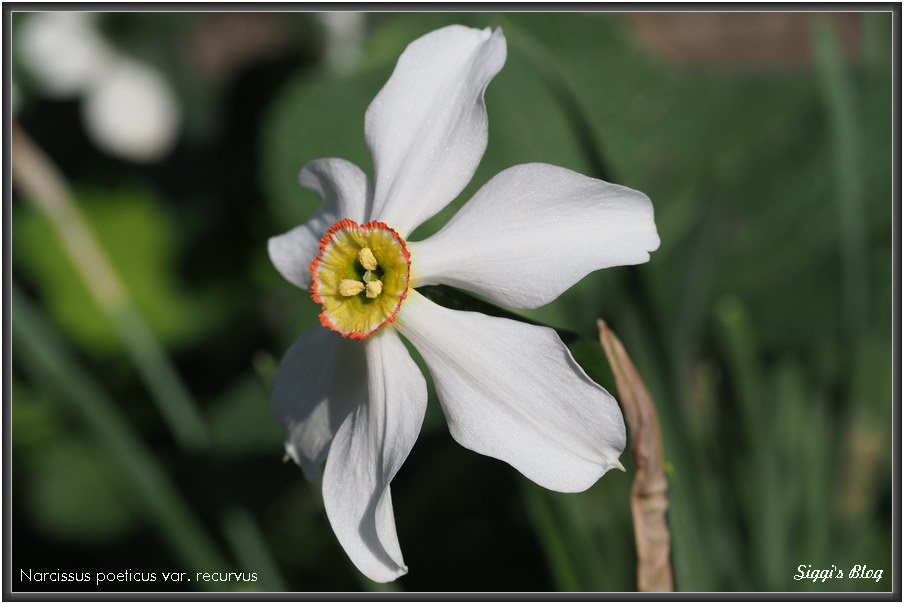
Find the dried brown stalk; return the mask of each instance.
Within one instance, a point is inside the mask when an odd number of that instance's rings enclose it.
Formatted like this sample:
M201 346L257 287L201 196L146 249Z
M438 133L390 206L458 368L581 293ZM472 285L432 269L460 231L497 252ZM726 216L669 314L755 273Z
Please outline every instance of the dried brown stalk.
M598 320L599 339L614 373L620 402L631 437L631 451L636 467L631 497L631 505L637 554L637 574L638 590L642 592L669 592L675 590L670 559L670 533L666 518L668 503L668 486L663 467L663 453L659 422L654 404L644 383L620 341L603 320Z

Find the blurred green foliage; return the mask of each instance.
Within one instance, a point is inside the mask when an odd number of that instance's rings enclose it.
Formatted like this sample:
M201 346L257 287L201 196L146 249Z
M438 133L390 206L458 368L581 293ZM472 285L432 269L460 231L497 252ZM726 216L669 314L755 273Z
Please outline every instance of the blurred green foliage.
M571 348L589 374L612 391L614 382L594 338L595 319L603 316L624 342L658 405L668 465L673 556L677 589L688 591L879 591L891 589L892 360L891 356L892 122L890 57L883 55L891 34L890 14L862 15L862 56L844 55L831 22L810 19L814 65L679 67L643 44L625 16L569 13L368 14L358 68L339 74L322 63L327 38L311 15L297 15L276 29L288 42L219 78L193 77L192 35L219 18L213 14L145 15L122 13L103 23L116 44L164 67L189 110L186 136L171 158L154 167L130 166L89 149L72 104L29 100L18 118L73 180L83 212L143 316L169 352L207 419L213 442L208 450L186 454L166 434L107 319L94 305L47 226L21 198L13 203L13 279L26 289L39 321L60 337L49 348L70 349L72 370L91 377L134 432L125 432L135 450L160 465L195 535L209 534L230 565L262 574L261 583L228 587L312 591L376 589L347 562L324 517L318 483L306 484L292 464L280 464L283 436L268 412L268 389L278 357L302 330L316 323L316 306L268 267L266 238L303 222L317 207L316 197L296 184L300 167L318 157L343 157L372 170L363 135L364 112L408 42L447 23L503 27L508 43L508 63L486 92L490 129L488 150L471 184L454 203L415 232L414 241L434 233L489 177L518 162L547 162L642 190L653 199L662 245L647 265L593 273L551 305L523 315L583 335ZM389 588L416 591L633 591L635 558L629 499L633 467L607 476L583 495L545 492L504 464L461 449L449 438L433 393L424 432L392 486L398 531L411 573ZM159 569L216 571L177 554L186 545L148 528L166 525L166 513L154 516L98 441L88 418L19 353L41 338L16 339L13 397L14 567L77 570ZM884 570L882 580L793 581L800 564L823 568L863 565ZM41 127L45 119L68 129L65 136ZM223 199L190 205L218 193Z
M14 407L14 445L16 452L23 454L29 479L25 484L25 501L44 531L64 539L91 544L119 538L128 533L136 520L134 509L130 506L128 489L123 486L120 476L92 442L66 426L50 401L40 398L23 385L16 382L13 386L13 396L17 403Z
M171 256L178 248L178 236L164 206L147 191L87 191L77 196L77 203L88 219L103 249L110 250L109 259L135 302L137 308L163 343L177 346L186 344L211 327L211 323L222 317L223 312L213 299L189 295L172 271ZM71 259L67 256L42 215L32 206L17 208L15 220L17 235L13 251L23 272L31 276L48 301L48 310L86 350L108 355L119 350L117 333L97 307Z

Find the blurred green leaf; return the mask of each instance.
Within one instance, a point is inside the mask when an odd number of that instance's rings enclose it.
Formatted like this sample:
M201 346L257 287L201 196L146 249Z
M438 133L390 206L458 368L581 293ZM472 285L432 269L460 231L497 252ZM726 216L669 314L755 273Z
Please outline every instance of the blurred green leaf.
M157 336L166 344L176 346L193 341L218 319L217 308L188 296L172 270L171 259L175 234L163 205L148 192L133 189L116 191L86 190L77 196L80 209L89 221L111 263L127 288L137 308ZM119 336L91 297L69 258L62 250L44 218L29 206L20 208L14 213L14 253L17 267L29 275L40 289L54 318L87 350L108 355L120 350Z
M210 412L209 423L214 448L222 455L239 456L258 452L269 451L275 457L281 454L284 435L270 411L269 395L264 390L258 380L251 376L247 376L232 386L222 398L215 403Z
M368 104L385 77L384 73L364 75L338 79L327 75L301 75L286 85L274 102L263 129L262 150L262 182L266 189L271 210L279 225L287 230L305 221L318 208L319 202L315 194L300 186L298 177L302 167L312 160L329 157L339 157L353 162L366 171L370 170L370 162L364 142L364 114Z
M12 443L16 451L27 455L30 451L41 448L66 434L67 428L63 418L54 411L52 403L48 399L19 381L14 379L11 386L11 417L16 429L12 433Z
M846 347L855 346L856 332L862 332L867 320L869 291L866 267L866 236L863 205L863 179L861 167L860 139L854 87L844 65L840 43L831 21L826 16L814 16L811 21L811 37L816 65L828 115L828 128L832 143L834 198L838 213L838 228L841 238L841 277L842 327Z
M55 539L94 542L110 541L121 537L138 526L133 504L123 495L128 492L109 460L94 445L74 437L65 437L30 455L28 461L29 471L28 492L29 510L40 527Z
M549 496L542 489L532 484L525 484L525 491L527 504L531 517L539 538L543 544L548 563L556 583L557 591L581 591L581 584L575 567L574 552L570 552L563 536L563 530L548 500Z
M12 400L13 442L16 463L25 471L23 483L29 513L44 532L53 538L92 543L109 541L120 537L135 527L134 504L111 462L96 446L70 430L65 417L58 413L50 400L20 383L14 383Z
M233 553L246 573L253 573L257 575L257 583L242 586L238 591L268 591L279 592L287 589L256 521L249 513L243 510L235 508L226 513L222 523L226 537L232 547Z

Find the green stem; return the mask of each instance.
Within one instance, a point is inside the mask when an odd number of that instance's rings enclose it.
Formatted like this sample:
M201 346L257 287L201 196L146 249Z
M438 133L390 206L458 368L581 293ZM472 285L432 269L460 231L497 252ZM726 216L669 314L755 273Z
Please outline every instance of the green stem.
M828 126L833 154L832 176L834 180L842 248L841 295L843 306L843 333L848 344L853 345L866 322L868 294L866 251L866 235L862 205L863 189L858 130L853 86L846 72L842 50L831 21L824 17L817 17L811 23L811 40L819 79L828 113Z
M784 573L786 566L785 555L786 551L783 528L789 524L785 506L787 493L781 489L780 452L776 446L762 447L764 435L774 435L778 427L776 420L777 412L773 397L765 391L766 378L760 362L754 327L742 302L732 295L719 300L716 306L716 317L735 397L740 406L743 435L749 456L739 489L750 488L751 477L755 477L756 485L747 495L748 508L745 513L754 523L751 540L757 563L753 570L761 573L767 589L778 590L785 585Z
M524 483L523 488L529 513L541 543L556 584L559 591L572 592L581 590L577 571L569 555L569 549L565 541L561 528L556 521L546 492L536 485Z
M253 591L281 592L287 589L278 570L277 565L270 554L260 529L251 515L245 510L238 508L234 508L224 515L222 522L223 532L229 542L235 558L247 572L257 573L257 582L252 585Z

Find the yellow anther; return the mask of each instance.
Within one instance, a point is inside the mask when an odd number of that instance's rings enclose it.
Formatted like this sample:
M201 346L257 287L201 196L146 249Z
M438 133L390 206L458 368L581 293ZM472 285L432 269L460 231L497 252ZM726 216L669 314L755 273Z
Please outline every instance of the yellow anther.
M365 286L363 283L349 279L344 279L339 283L338 290L340 294L345 297L350 297L356 295L364 290Z
M365 270L371 271L375 270L379 267L377 261L371 249L366 246L359 251L357 256L358 260Z
M373 280L368 282L366 286L366 298L373 299L379 296L382 291L383 285L382 281L378 280Z

